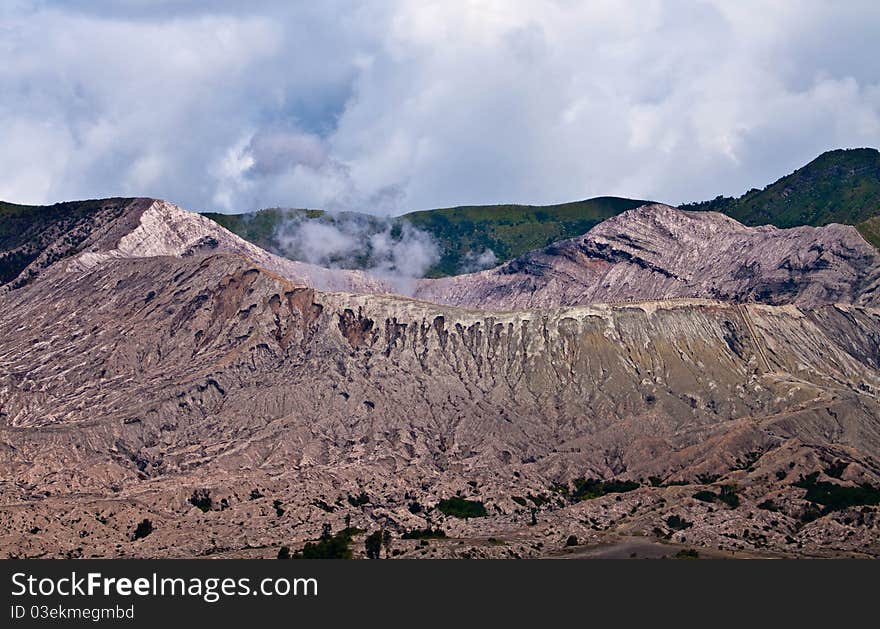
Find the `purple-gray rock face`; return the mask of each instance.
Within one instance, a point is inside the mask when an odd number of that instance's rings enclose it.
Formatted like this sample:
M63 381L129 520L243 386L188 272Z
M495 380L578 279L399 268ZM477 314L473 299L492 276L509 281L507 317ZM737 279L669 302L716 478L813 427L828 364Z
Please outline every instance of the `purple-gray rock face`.
M109 235L40 266L27 283L0 296L0 556L201 556L274 557L282 544L295 548L320 535L323 525L390 529L398 556L533 556L575 552L637 536L667 553L689 543L704 553L880 556L880 515L870 498L880 483L880 311L868 305L777 305L685 298L529 310L466 309L376 293L369 277L316 270L279 260L168 204L139 203L134 213L102 226ZM807 500L804 482L868 488L860 501L838 508ZM484 504L488 516L463 520L440 510L439 501L457 495ZM404 532L441 527L448 537L425 546ZM315 291L317 281L348 281L347 292ZM830 250L845 251L828 230L817 230ZM144 518L153 524L148 537L134 534ZM588 547L563 549L570 534ZM858 302L871 292L858 289L848 301Z
M57 263L73 272L88 270L111 258L129 258L138 259L164 256L185 257L212 251L244 256L265 269L298 283L329 291L366 292L391 292L391 284L360 271L327 269L306 263L288 260L265 251L229 232L203 216L186 211L173 204L159 200L139 198L108 203L94 214L80 220L67 231L56 234L45 246L41 254L15 280L0 286L0 292L24 285L34 280L47 268Z
M880 298L880 253L864 240L854 227L840 225L778 229L770 226L749 228L722 214L711 212L688 212L662 205L647 205L602 222L584 236L559 242L539 251L528 253L498 268L477 273L422 282L414 296L425 301L470 307L504 309L542 308L593 303L620 302L645 299L708 298L728 301L811 306L829 303L877 305Z

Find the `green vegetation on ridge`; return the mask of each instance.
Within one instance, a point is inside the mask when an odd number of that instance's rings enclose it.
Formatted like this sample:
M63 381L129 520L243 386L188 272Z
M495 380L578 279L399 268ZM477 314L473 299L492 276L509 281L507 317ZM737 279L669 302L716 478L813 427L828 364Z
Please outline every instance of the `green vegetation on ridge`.
M581 235L605 219L650 202L612 197L599 197L592 199L549 206L507 205L466 206L412 212L389 219L351 212L333 213L316 210L270 208L252 213L231 215L208 213L204 215L231 231L261 247L283 255L284 251L279 236L279 228L287 221L315 220L332 225L341 225L355 221L360 223L366 233L377 233L390 228L392 237L397 235L403 222L407 222L433 236L441 248L441 259L426 273L430 277L452 275L474 269L472 260L490 249L498 262L504 262L531 250L543 247L556 241Z
M599 197L582 201L546 206L514 205L465 206L412 212L391 219L353 212L331 213L318 210L272 208L245 214L205 213L206 217L264 249L299 259L282 245L279 229L289 221L317 220L332 225L355 224L367 236L387 231L392 239L399 238L404 221L430 234L440 246L440 260L427 271L427 277L440 277L478 269L475 258L490 249L499 264L559 240L579 236L606 219L649 202L613 197ZM719 196L712 200L682 205L681 209L722 212L748 225L772 224L777 226L824 225L833 222L854 225L867 241L880 249L880 152L872 148L827 151L800 169L759 190L754 189L737 198ZM12 281L57 238L69 239L54 255L62 257L75 251L88 231L73 233L70 229L103 207L121 206L126 199L109 199L59 203L51 206L31 206L0 202L0 253L0 284ZM348 252L344 258L330 260L331 264L345 268L368 268L369 250Z
M855 226L866 240L880 250L880 216L875 216Z
M225 227L264 248L282 253L277 237L278 226L286 219L316 219L333 224L356 218L374 231L386 230L389 220L395 227L405 221L431 234L441 247L441 259L426 273L431 278L475 270L473 259L489 249L500 264L533 249L538 249L556 241L581 235L602 221L649 202L613 197L600 197L582 201L548 206L511 205L466 206L412 212L392 219L384 219L356 213L333 214L315 210L290 210L270 209L243 215L205 214ZM867 241L880 248L880 152L871 148L828 151L798 170L759 190L754 189L737 198L720 196L712 200L682 205L681 209L721 212L751 226L770 224L785 228L806 225L820 226L833 222L855 225Z
M737 198L720 196L710 201L681 205L682 209L715 211L723 213L747 225L762 225L769 224L784 228L806 225L818 226L834 223L859 225L862 233L874 234L874 241L866 235L869 241L877 245L876 233L862 223L880 214L880 152L872 148L834 150L824 153L806 165L760 190L754 189Z
M442 247L442 256L438 264L429 272L429 276L453 275L467 269L467 255L479 255L487 249L492 251L499 262L505 262L531 250L541 248L559 240L579 236L606 219L650 202L614 197L599 197L591 199L563 204L544 206L513 205L466 206L414 212L399 217L432 234Z
M128 199L108 199L65 202L47 206L28 206L0 201L0 284L11 282L29 265L41 255L48 245L60 239L54 255L56 260L74 252L88 234L88 230L73 231L74 227L103 208L119 208Z

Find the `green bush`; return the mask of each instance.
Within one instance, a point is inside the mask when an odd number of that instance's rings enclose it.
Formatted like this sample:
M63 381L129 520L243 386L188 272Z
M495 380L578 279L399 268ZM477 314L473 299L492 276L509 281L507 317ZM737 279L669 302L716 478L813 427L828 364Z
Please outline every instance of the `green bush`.
M667 526L671 529L680 531L692 527L693 523L686 520L680 516L676 515L670 515L666 520Z
M736 493L736 487L733 485L726 485L721 487L719 494L706 490L702 490L695 493L693 498L706 502L710 502L719 501L727 505L732 508L737 508L740 504L740 500Z
M190 503L198 508L203 512L206 512L212 509L212 501L209 490L205 489L198 489L200 490L195 490L189 500Z
M364 543L366 554L369 559L379 559L382 546L382 537L383 539L382 531L377 530L365 538Z
M352 496L350 493L347 498L350 504L355 507L366 505L370 503L370 498L365 492L361 492L358 496Z
M416 529L406 532L401 535L401 539L438 539L445 538L446 536L445 532L440 528L433 529L430 527L423 529Z
M640 487L639 483L632 481L623 481L615 480L605 481L598 479L577 478L573 481L574 487L574 491L570 493L570 498L575 502L597 498L608 494L629 492Z
M481 517L486 517L488 514L482 501L472 501L456 496L448 499L442 499L437 505L437 509L446 515L463 519Z
M697 492L693 495L693 498L706 502L714 502L718 496L713 492L706 490L702 490Z
M835 478L841 479L843 473L848 466L847 462L838 461L832 464L824 470L827 476Z
M152 524L149 519L143 519L138 525L133 533L132 540L136 540L144 538L152 533L154 529Z
M805 500L825 506L822 512L827 513L844 509L853 506L880 504L880 488L865 483L855 486L845 486L823 481L817 481L818 471L796 482L793 486L806 489Z
M718 498L720 501L726 504L731 508L737 508L740 504L740 500L736 492L736 487L733 485L723 485L721 488Z
M352 559L352 553L350 546L353 536L361 531L355 528L347 528L334 535L326 531L317 542L307 542L301 551L294 555L293 559Z

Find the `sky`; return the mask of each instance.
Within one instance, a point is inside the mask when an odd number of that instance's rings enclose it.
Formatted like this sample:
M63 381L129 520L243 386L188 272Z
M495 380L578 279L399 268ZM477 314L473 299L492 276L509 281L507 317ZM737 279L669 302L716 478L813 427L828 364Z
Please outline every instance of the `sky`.
M0 199L27 204L112 196L161 197L193 210L233 212L273 206L357 210L381 215L451 205L511 202L545 204L608 195L681 203L762 187L832 148L880 146L880 4L874 0L821 1L575 0L377 0L370 2L107 0L0 0Z

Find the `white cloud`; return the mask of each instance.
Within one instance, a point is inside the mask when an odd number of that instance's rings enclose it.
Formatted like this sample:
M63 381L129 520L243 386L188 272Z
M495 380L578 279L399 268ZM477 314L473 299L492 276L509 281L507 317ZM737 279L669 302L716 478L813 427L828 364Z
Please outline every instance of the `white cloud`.
M164 197L196 209L249 209L261 206L301 206L386 212L457 204L507 201L545 203L610 194L678 202L734 193L765 184L832 147L880 145L880 8L874 2L752 1L539 2L506 0L351 3L114 2L95 0L75 4L18 1L0 10L0 135L0 197L25 203L98 196L145 194Z

